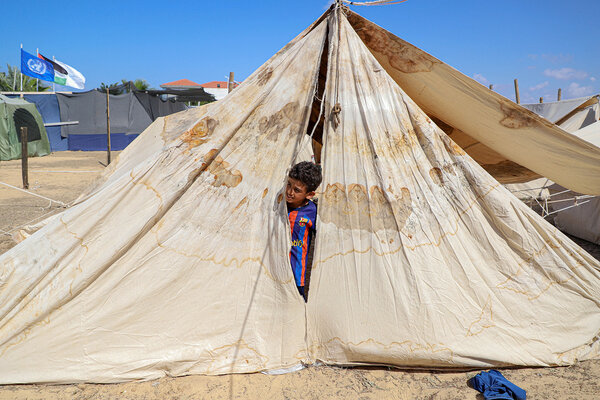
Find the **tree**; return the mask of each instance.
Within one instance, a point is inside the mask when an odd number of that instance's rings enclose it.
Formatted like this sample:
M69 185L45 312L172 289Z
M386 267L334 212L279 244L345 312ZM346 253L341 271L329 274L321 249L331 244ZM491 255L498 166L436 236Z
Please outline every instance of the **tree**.
M146 80L142 79L137 79L133 81L128 80L126 79L122 79L121 81L124 87L126 92L129 92L131 87L135 87L135 89L142 91L151 89L150 85Z
M7 65L7 72L0 72L0 90L5 91L21 91L21 75L19 69L15 66ZM40 81L36 83L36 79L25 75L22 76L23 82L22 91L27 92L41 92L49 90L51 88Z
M106 93L106 92L108 88L109 94L115 95L119 95L123 93L124 91L124 86L118 83L114 83L112 84L106 85L103 81L98 89L98 90L104 93Z
M136 90L149 90L150 86L148 82L143 79L136 79L135 81L131 81L126 79L122 79L120 83L114 83L108 85L102 82L98 89L104 93L105 93L108 88L110 94L114 95L118 95L130 92L133 86Z

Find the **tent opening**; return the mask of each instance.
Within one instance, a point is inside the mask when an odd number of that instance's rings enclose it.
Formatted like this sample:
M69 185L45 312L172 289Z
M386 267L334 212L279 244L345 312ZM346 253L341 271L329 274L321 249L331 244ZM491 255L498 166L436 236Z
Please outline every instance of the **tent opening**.
M41 135L40 130L38 124L33 115L28 110L19 108L14 112L13 116L14 124L16 129L17 135L17 139L20 144L21 140L21 135L20 131L22 127L27 127L27 138L28 142L36 141L37 140L41 140Z
M324 126L324 112L323 97L325 88L328 66L328 55L329 51L328 34L326 34L326 37L319 67L319 72L315 95L313 98L312 106L306 133L308 135L312 135L312 146L315 163L320 164L321 160L322 137Z
M306 133L309 137L312 133L312 149L314 157L314 162L319 165L321 164L321 151L322 147L326 105L322 103L325 91L328 68L329 51L328 28L325 36L325 40L319 64L318 76L315 93L311 107L311 111ZM314 234L309 244L306 265L304 292L303 296L305 301L308 300L311 272L312 268L314 251L318 235ZM318 204L318 197L311 199L316 204Z

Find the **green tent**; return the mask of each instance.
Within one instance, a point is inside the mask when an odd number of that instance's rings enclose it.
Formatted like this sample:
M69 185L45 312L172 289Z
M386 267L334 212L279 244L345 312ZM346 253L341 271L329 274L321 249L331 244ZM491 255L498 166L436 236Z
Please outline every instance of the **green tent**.
M0 160L6 160L17 159L21 157L21 145L20 128L24 126L28 128L28 156L43 156L51 153L49 142L42 118L35 105L22 99L12 99L0 94Z

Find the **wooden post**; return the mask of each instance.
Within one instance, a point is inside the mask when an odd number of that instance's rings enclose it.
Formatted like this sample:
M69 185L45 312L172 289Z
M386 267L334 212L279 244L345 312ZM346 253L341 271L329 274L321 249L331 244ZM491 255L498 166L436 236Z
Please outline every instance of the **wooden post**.
M516 99L516 103L519 104L520 104L519 88L518 85L518 79L514 79L515 95Z
M557 101L561 101L561 97L562 91L560 87L558 90Z
M539 99L539 103L543 103L543 97L540 97Z
M27 127L20 127L21 143L21 149L22 155L21 153L22 165L22 180L24 189L29 189L28 176L28 136Z
M490 84L489 87L490 90L493 90L493 84Z
M111 162L111 146L110 125L110 120L109 99L109 89L107 86L106 93L106 102L107 124L107 167Z
M229 93L233 90L234 78L234 72L230 72L229 74L228 89L228 93Z

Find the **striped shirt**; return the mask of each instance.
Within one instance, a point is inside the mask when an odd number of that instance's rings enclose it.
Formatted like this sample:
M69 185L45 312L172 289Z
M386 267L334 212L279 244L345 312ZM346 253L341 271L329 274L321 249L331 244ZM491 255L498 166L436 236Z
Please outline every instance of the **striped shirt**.
M291 230L292 245L290 253L290 258L292 269L297 286L305 287L306 270L308 255L308 251L310 243L316 230L316 226L317 206L310 200L306 205L298 208L292 209L288 208L288 213Z

